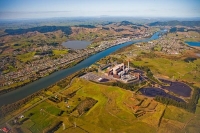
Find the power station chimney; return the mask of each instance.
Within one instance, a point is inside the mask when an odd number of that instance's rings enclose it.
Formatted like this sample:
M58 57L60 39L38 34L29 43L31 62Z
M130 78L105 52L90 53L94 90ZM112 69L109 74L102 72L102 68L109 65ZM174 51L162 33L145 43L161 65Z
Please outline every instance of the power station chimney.
M130 69L129 62L131 60L128 60L128 71Z
M125 64L123 62L123 71L125 74Z

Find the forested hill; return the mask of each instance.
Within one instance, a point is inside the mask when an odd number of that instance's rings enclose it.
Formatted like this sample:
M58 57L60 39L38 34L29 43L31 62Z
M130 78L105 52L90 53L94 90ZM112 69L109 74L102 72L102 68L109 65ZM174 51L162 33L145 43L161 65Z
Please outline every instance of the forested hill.
M122 21L122 23L121 21L119 25L121 26L134 25L132 22L126 21Z
M90 28L97 28L95 26L91 25L75 25L75 27Z
M72 33L71 28L72 27L64 26L39 26L41 27L36 27L25 29L6 29L4 32L10 35L14 35L25 34L25 33L37 31L41 33L52 32L60 30L64 32L65 34L70 35Z
M165 22L156 22L150 23L147 25L152 26L178 26L176 25L185 26L191 27L196 26L200 26L200 21L169 21Z

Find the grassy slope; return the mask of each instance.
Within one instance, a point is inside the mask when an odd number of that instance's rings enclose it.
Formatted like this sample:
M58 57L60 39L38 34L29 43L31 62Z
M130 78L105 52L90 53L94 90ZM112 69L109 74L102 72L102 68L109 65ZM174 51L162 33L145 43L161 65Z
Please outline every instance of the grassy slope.
M59 55L63 55L68 53L68 50L52 50L54 55L56 56Z
M90 132L108 132L112 129L112 132L132 132L133 130L139 133L146 132L155 132L157 128L155 128L150 125L146 123L141 121L137 121L137 120L129 108L125 106L123 102L130 102L129 99L132 95L130 92L117 87L108 86L100 85L87 81L80 79L76 79L70 88L63 92L63 95L65 95L75 91L81 86L83 87L78 90L75 96L69 100L70 106L75 107L78 103L77 99L79 98L83 99L83 97L90 97L94 99L98 100L98 103L85 114L80 117L76 118L71 116L69 116L65 113L60 117L56 116L60 110L67 110L66 103L64 107L62 102L58 104L46 102L42 103L25 113L25 117L26 116L31 113L35 114L29 118L30 119L21 126L26 127L30 130L34 132L41 131L53 124L61 120L64 121L66 128L66 132L85 132L82 130L74 128L70 128L76 120L77 125L86 130ZM63 132L62 126L57 132ZM45 110L45 113L40 112L41 108Z
M155 112L152 114L148 116L142 117L141 119L142 121L150 124L154 127L157 127L159 123L159 121L162 115L164 110L165 110L165 106L162 104L158 104L158 106L156 108L156 112Z
M193 114L185 111L186 110L180 109L179 109L176 107L172 106L168 106L165 111L164 118L178 121L184 123L188 121Z
M199 109L197 109L196 114L193 114L185 111L185 110L172 106L168 106L165 111L165 113L162 120L161 125L159 129L159 132L179 132L198 133L200 129L200 120ZM199 101L200 103L200 100ZM168 128L169 127L171 128Z
M196 65L200 65L200 59L198 59L193 62L187 63L183 61L175 61L163 58L142 58L142 61L133 61L134 64L140 66L147 66L151 69L154 74L159 75L163 75L167 76L171 78L174 76L174 79L181 79L190 82L195 82L196 84L196 85L200 86L200 68Z
M98 100L98 102L89 112L78 119L76 120L78 125L83 125L83 128L89 131L90 132L94 132L94 128L96 133L97 132L108 132L110 129L115 132L120 132L125 131L129 132L134 129L134 130L138 132L142 132L145 130L141 130L144 126L146 131L150 132L154 132L156 130L153 128L151 128L151 126L145 123L141 122L136 122L133 114L131 114L131 111L126 108L123 103L127 100L126 98L131 96L129 92L121 89L117 87L110 87L102 85L98 85L87 81L78 79L78 82L72 85L74 86L71 87L75 88L74 85L78 87L78 85L84 86L77 92L77 96L78 95L86 97L91 97L97 100Z
M190 121L187 125L185 129L187 132L198 133L200 130L200 98L197 105L197 108L195 114L190 120Z
M31 113L33 113L33 114L30 118L31 121L26 122L24 126L30 127L29 128L29 130L33 132L40 132L45 128L49 126L55 122L56 121L60 121L57 119L55 119L55 117L60 111L61 110L57 108L46 102L44 102L42 103L30 110L25 113L25 116L27 116ZM31 126L32 125L28 125L32 123L35 123ZM42 109L45 111L40 111Z
M14 48L23 48L23 46L33 45L38 44L48 44L58 42L60 44L65 41L66 41L67 38L63 34L61 31L56 31L54 32L50 32L43 34L45 33L40 33L38 32L34 34L29 34L29 33L21 35L17 35L9 36L10 37L6 40L8 40L6 44L9 45ZM20 44L20 46L13 46L13 44ZM0 39L1 41L1 37Z
M44 102L25 113L25 116L28 116L28 114L33 113L34 115L22 125L24 131L25 131L24 127L28 128L31 131L35 132L42 131L60 121L64 122L66 127L65 131L73 133L78 132L82 133L86 131L91 132L103 133L112 131L117 133L125 132L129 133L134 132L140 133L146 132L150 133L156 131L161 133L164 132L186 132L184 131L194 132L199 131L198 123L200 123L199 116L193 117L196 115L186 112L185 110L175 107L171 106L167 106L165 111L165 105L159 103L154 113L149 113L143 116L138 119L133 115L131 109L127 107L124 103L130 103L130 97L133 97L131 92L117 87L101 85L97 84L81 79L75 79L71 87L67 89L59 95L66 95L71 93L77 91L76 95L68 100L68 104L71 106L71 110L81 101L77 100L80 98L83 100L88 96L99 101L87 112L79 117L73 117L74 112L69 116L66 112L61 116L57 116L61 110L67 111L66 103L62 102L58 104L51 102ZM159 128L157 130L157 126L164 110L165 112L163 117ZM63 128L62 126L55 132L59 133L63 132ZM74 122L84 130L78 128L74 128ZM41 108L45 110L45 112L40 111ZM198 108L196 114L200 113ZM55 86L52 90L56 90Z
M24 62L32 60L35 54L35 52L30 52L25 54L19 55L17 57L18 59Z

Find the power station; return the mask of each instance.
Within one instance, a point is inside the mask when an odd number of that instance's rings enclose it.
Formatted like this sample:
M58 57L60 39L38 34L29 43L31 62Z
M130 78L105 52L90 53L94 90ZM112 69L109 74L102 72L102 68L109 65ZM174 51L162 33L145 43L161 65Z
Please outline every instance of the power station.
M125 63L118 64L113 67L111 67L107 68L106 72L105 73L106 76L112 77L116 79L121 80L124 82L126 82L126 83L135 81L139 80L139 78L140 74L138 73L132 73L132 70L130 70L129 61L128 62L128 66L125 66Z

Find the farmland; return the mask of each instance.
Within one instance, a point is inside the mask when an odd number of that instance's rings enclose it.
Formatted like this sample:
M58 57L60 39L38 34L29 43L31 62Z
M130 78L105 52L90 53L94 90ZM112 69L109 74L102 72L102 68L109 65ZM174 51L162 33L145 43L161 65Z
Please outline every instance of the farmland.
M133 130L139 132L162 132L167 130L169 125L177 124L169 131L174 132L180 130L183 132L188 130L192 130L196 131L198 129L197 125L193 122L188 125L186 123L191 119L196 122L199 122L199 119L192 119L195 115L184 110L176 107L164 105L153 100L153 98L149 98L139 94L134 94L130 91L122 89L118 87L109 86L97 84L80 78L76 78L70 87L56 95L58 102L50 99L46 100L33 108L24 113L25 118L18 120L21 121L20 125L16 125L13 127L18 128L24 132L45 132L49 131L54 128L55 128L57 133L62 132L98 132L132 132ZM89 104L82 104L89 99L98 101L91 106L85 107ZM55 86L46 92L48 94L52 91L60 90ZM55 127L59 122L63 123L57 129ZM80 115L79 109L84 110ZM191 126L196 128L192 129L190 128ZM55 99L54 97L51 98Z
M200 72L198 65L200 65L200 59L195 60L194 62L186 63L183 61L176 61L168 59L162 58L142 58L142 60L140 61L133 61L134 64L140 66L147 66L151 69L154 74L162 77L162 75L169 77L167 78L175 79L179 79L190 82L195 82L196 85L200 86L199 82L198 82L200 79L199 74L200 76L199 70ZM171 65L172 64L174 65Z
M33 58L35 54L35 52L30 52L25 54L19 55L16 57L21 61L26 62L33 59Z
M60 102L57 104L49 100L42 103L30 110L25 113L24 115L29 118L29 119L20 126L22 130L29 130L33 132L41 131L45 131L52 127L49 126L54 124L62 120L65 125L66 129L64 130L71 132L77 132L75 131L85 132L81 129L83 129L89 132L107 132L111 130L114 132L118 132L125 131L130 132L131 130L135 130L139 132L143 132L142 128L145 127L145 130L149 132L155 132L155 128L148 124L141 121L138 122L136 118L132 113L132 110L127 107L124 103L129 103L130 99L129 98L133 96L129 91L123 90L117 87L106 86L104 85L100 85L87 81L80 79L76 79L70 88L69 88L57 96L61 95L68 96L74 92L76 94L70 96L71 98L68 97L68 102L64 101ZM85 97L89 97L98 101L91 109L85 113L81 115L77 114L76 109L74 112L73 109L82 101L87 98ZM63 127L60 127L56 132L63 132ZM60 116L58 115L61 111L65 111ZM74 128L74 122L76 122L77 128ZM49 119L42 120L47 117Z
M52 50L54 55L56 56L61 55L67 54L68 52L68 50Z

